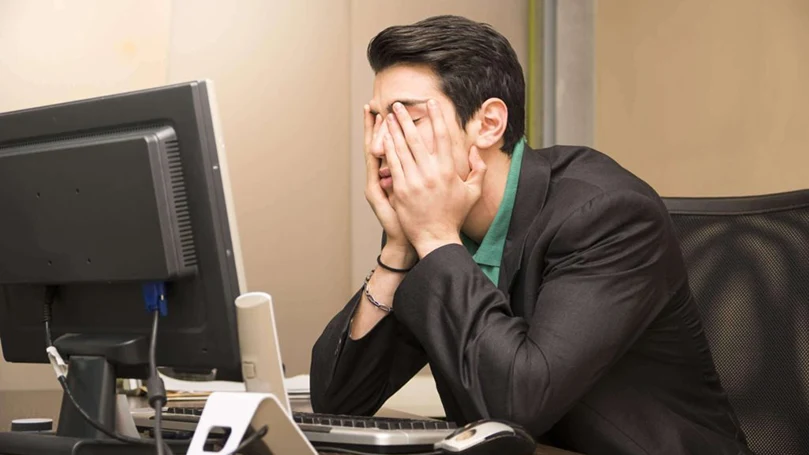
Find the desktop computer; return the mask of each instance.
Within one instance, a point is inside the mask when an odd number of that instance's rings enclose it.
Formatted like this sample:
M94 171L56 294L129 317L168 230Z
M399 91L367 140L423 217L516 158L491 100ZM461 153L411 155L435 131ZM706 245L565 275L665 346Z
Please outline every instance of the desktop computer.
M155 309L160 313L155 364L190 370L215 370L217 378L242 381L234 300L245 290L235 218L230 195L224 147L217 123L214 95L210 81L197 81L164 87L0 114L0 275L0 334L4 358L10 362L49 363L43 313L47 311L54 347L68 359L67 384L86 414L108 428L114 428L116 378L145 378L149 376L149 348ZM106 438L100 431L89 424L66 395L63 399L56 436L38 439L47 446ZM0 452L11 450L15 434L0 434ZM150 298L157 308L147 309Z
M0 454L59 453L155 453L155 441L121 438L114 433L116 410L116 378L149 378L150 402L155 408L155 433L159 435L165 392L157 378L156 366L192 371L215 371L217 379L244 381L235 303L245 289L224 147L217 121L214 94L209 80L179 84L0 114L0 336L4 358L11 362L52 363L65 391L56 433L43 435L0 433ZM422 451L452 432L454 425L444 422L293 413L285 410L314 445L387 453ZM179 416L192 432L200 410L166 409L167 425ZM283 381L277 342L260 356L278 364L268 368L249 368L244 371L271 371ZM251 450L261 454L264 444L254 444Z

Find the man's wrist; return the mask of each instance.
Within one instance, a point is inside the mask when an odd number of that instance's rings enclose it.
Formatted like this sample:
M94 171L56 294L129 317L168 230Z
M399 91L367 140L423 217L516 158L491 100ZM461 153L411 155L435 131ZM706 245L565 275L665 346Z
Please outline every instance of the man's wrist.
M418 254L418 258L422 259L437 249L447 245L454 244L463 245L460 236L456 235L450 237L420 241L415 247Z
M411 245L400 245L387 243L383 248L380 255L381 262L390 267L398 269L408 269L414 266L418 259L419 258L417 253Z

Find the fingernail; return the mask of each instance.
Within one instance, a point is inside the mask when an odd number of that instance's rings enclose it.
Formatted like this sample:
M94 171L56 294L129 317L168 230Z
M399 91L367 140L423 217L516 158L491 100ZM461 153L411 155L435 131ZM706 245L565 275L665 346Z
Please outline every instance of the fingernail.
M393 124L395 120L395 118L393 114L388 114L387 119L391 124Z
M437 107L437 102L435 100L431 99L428 102L428 106L433 108Z
M393 107L395 111L402 111L404 108L402 104L398 102L394 103Z

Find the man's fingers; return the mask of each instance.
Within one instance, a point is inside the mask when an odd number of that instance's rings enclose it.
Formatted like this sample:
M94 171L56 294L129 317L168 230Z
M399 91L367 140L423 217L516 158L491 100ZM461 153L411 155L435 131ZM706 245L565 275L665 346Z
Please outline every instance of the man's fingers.
M366 104L364 107L364 135L366 152L368 152L372 147L380 129L384 122L382 118L379 114L375 114L370 111L370 106ZM381 139L380 137L379 146L381 151Z
M487 170L487 166L481 157L478 149L476 146L472 146L469 155L469 163L471 170L470 174L467 177L465 184L475 199L480 197L483 180Z
M383 125L383 120L381 115L379 114L375 114L374 117L374 124L373 133L374 137L378 134Z
M365 196L367 201L372 203L372 207L374 207L379 203L387 199L387 195L378 182L370 182L366 185L365 192Z
M452 146L443 114L436 101L431 99L427 104L429 114L433 131L434 151L441 165L444 166L454 167L452 159Z
M374 124L374 117L370 111L370 106L367 104L363 106L364 135L364 143L366 150L370 145L372 138L373 140Z
M398 121L398 125L403 133L403 138L406 142L416 162L420 165L429 153L424 146L421 136L406 108L401 103L397 102L393 106L395 116ZM393 140L398 147L399 145L396 141L395 135Z
M392 113L387 116L387 127L390 134L387 136L392 138L392 143L394 147L402 168L405 174L412 178L419 175L418 169L414 158L398 122L396 118Z
M398 186L401 187L405 182L405 174L400 160L394 145L393 140L389 134L385 134L383 137L383 145L388 166L390 170L394 188Z
M379 174L380 162L377 157L383 153L382 137L380 135L380 130L383 130L383 122L381 116L377 114L375 117L369 113L369 116L376 119L372 127L372 137L370 143L366 148L366 152L365 156L366 160L367 180L369 184L378 185L380 179Z
M371 150L375 156L379 156L384 153L383 140L384 135L387 134L388 131L386 123L383 118L380 114L376 114L374 128L373 137L371 143Z

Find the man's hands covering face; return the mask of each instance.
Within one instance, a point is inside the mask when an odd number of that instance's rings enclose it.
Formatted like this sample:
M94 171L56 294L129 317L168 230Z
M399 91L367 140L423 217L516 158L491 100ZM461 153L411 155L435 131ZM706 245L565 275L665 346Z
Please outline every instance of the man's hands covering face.
M410 267L416 258L416 254L400 225L398 217L387 195L380 185L380 163L377 157L383 155L383 137L389 133L383 118L379 114L374 115L367 104L364 108L364 147L367 175L365 194L366 198L384 230L387 236L387 242L382 253L383 258L389 266L404 268Z
M453 151L454 144L449 136L443 114L435 101L431 99L427 104L433 137L433 149L429 151L408 112L401 103L394 103L394 113L388 115L385 120L388 132L382 135L382 144L393 181L394 192L389 202L396 214L403 233L422 258L437 248L452 243L460 244L460 230L468 214L480 197L486 167L475 145L469 151L469 165L471 172L465 181L457 173L453 157L460 154Z

